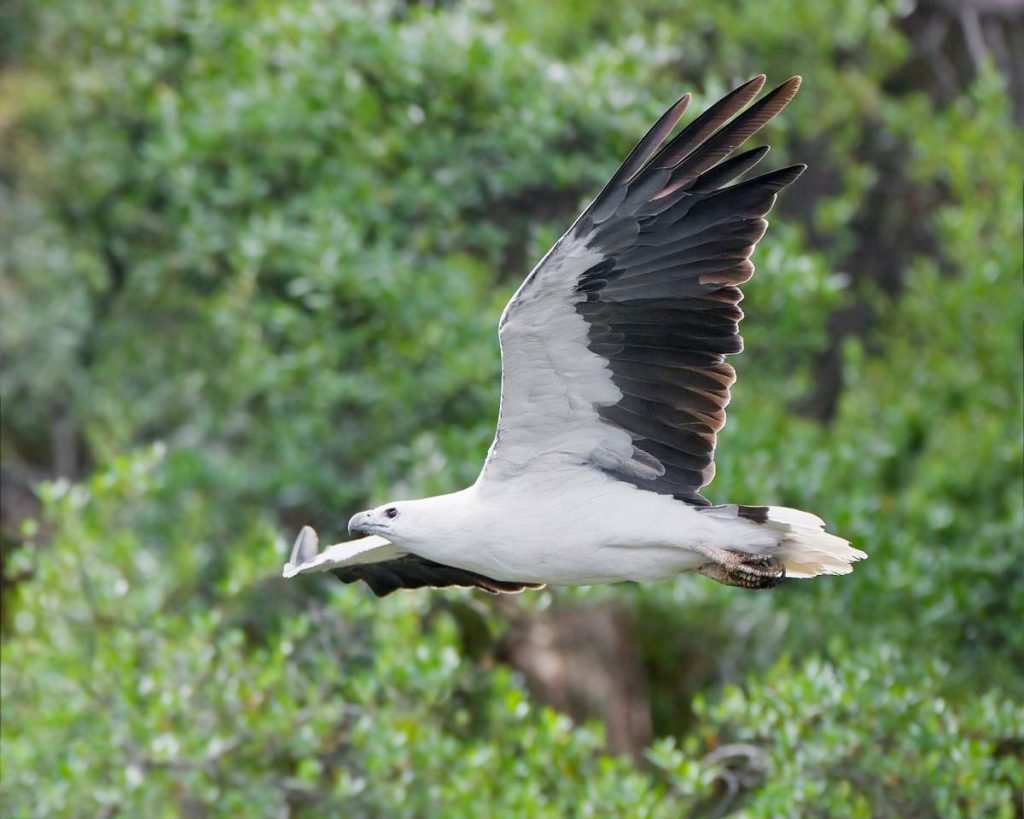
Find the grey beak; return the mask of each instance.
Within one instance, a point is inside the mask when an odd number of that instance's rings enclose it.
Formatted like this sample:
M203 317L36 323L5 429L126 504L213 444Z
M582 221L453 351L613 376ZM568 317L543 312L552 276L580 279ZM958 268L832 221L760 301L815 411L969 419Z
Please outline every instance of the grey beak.
M362 528L368 521L369 514L366 512L360 512L353 516L348 523L348 532L351 537L357 534L364 534Z

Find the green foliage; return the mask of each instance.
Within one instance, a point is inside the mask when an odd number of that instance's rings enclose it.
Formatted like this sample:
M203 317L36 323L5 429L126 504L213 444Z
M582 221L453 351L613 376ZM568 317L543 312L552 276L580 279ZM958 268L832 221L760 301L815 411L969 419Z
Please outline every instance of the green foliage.
M459 812L465 815L565 815L566 811L653 804L659 788L621 760L602 758L600 733L532 704L508 670L484 671L461 656L457 619L425 595L404 595L380 605L366 594L314 595L265 571L280 562L280 545L265 524L252 524L224 543L203 543L203 527L211 500L176 483L174 457L155 451L117 459L85 484L48 487L46 516L59 533L21 599L12 637L3 645L4 789L10 815L96 815L113 809L131 815L178 816L199 804L215 805L223 815L277 815L287 809L381 815ZM227 560L217 581L209 582L211 561ZM169 520L164 511L169 503L183 512Z
M733 770L724 777L727 783L746 775L764 779L747 808L760 817L818 815L860 817L941 816L945 817L1014 816L1014 798L1024 786L1019 754L1024 735L1024 705L1007 701L994 692L954 704L943 695L948 668L938 661L911 662L893 647L881 644L865 649L836 648L842 665L811 659L799 667L784 659L745 689L729 686L714 705L697 700L703 743L716 746L724 738L730 742L702 758L731 763ZM699 744L695 737L681 750L672 739L659 742L649 751L652 762L667 773L678 792L699 795L712 771L691 762Z
M777 1L699 4L471 3L179 2L45 0L10 37L22 56L0 119L17 123L3 157L17 183L2 189L4 460L41 463L55 423L72 425L95 467L82 481L43 483L44 509L22 532L47 542L9 557L8 576L28 570L3 641L2 798L9 815L493 815L1010 816L1024 784L1023 634L1024 541L1019 189L1024 154L1000 75L986 69L954 105L885 90L911 48L895 26L901 3ZM466 592L400 594L378 602L360 588L276 578L285 547L276 533L308 520L330 536L367 499L442 491L472 481L492 433L499 366L494 324L505 298L665 103L692 86L699 107L739 78L764 70L773 80L803 72L805 89L770 134L776 164L813 152L827 182L808 204L797 186L781 203L748 290L745 352L710 497L813 509L872 555L852 576L786 584L770 595L744 594L700 578L525 596L502 608ZM512 611L539 607L608 602L630 614L649 680L657 739L640 765L604 752L602 732L545 709L492 651ZM830 313L854 305L870 307L873 324L842 347L843 385L836 415L827 426L794 412L819 382ZM928 240L902 243L899 288L876 287L870 267L886 264L862 226L879 193ZM875 146L899 160L890 180L876 164ZM471 628L483 634L484 650L469 650Z

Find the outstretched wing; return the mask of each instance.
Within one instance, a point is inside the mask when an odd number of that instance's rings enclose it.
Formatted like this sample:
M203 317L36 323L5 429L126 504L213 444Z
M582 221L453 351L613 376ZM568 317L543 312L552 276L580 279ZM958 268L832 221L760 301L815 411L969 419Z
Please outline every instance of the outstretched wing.
M516 593L528 588L533 589L542 588L543 584L519 582L499 581L474 572L442 564L411 554L389 561L341 568L331 571L337 578L347 584L362 580L368 584L376 596L383 597L399 589L416 589L426 587L474 587L493 594Z
M503 361L499 426L479 481L504 480L557 460L591 466L646 490L670 495L695 505L708 505L699 490L713 478L716 435L723 425L735 372L723 357L741 351L739 288L754 273L750 255L767 228L765 218L779 193L802 173L804 166L792 166L731 185L765 156L767 146L726 158L781 110L794 97L801 80L795 76L751 105L766 80L762 74L732 91L661 147L689 102L688 94L671 107L640 141L597 198L532 271L507 306L498 327Z
M329 572L346 584L362 580L368 584L376 596L384 596L401 588L414 589L425 587L475 587L491 593L513 593L529 588L540 588L542 584L499 581L474 572L445 565L408 553L381 537L373 535L330 546L319 552L319 537L312 527L304 526L297 537L288 562L284 566L282 574L286 578L313 572Z

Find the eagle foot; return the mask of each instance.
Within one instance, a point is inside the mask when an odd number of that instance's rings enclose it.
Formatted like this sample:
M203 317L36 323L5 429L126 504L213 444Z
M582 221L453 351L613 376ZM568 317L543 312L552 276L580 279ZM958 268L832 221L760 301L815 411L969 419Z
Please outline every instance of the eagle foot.
M724 585L752 589L770 589L779 585L785 578L785 568L781 561L772 556L762 555L742 555L732 552L727 552L728 560L707 564L698 569L699 573L711 578Z

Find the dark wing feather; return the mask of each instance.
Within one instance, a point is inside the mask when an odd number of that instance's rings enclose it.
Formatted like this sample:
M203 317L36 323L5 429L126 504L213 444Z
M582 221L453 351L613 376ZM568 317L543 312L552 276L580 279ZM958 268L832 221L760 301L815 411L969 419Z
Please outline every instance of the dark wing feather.
M740 287L755 271L749 257L768 226L765 220L778 192L798 178L804 166L794 166L735 183L766 155L764 147L729 156L791 101L801 81L794 77L757 100L766 78L758 76L727 94L672 138L670 134L690 98L685 96L672 106L640 141L595 200L533 270L507 306L498 327L502 351L502 393L498 427L481 479L482 486L549 468L552 461L597 469L619 480L696 505L708 505L699 491L713 478L716 437L723 424L735 373L724 357L742 351Z
M466 570L444 565L410 554L388 561L353 565L332 570L332 574L344 583L348 584L362 580L368 585L376 596L383 597L399 589L416 589L426 587L449 587L454 586L479 588L490 593L516 593L528 588L539 588L544 584L500 581Z
M640 478L634 470L611 473L644 489L669 494L696 505L708 504L698 491L713 478L716 435L723 425L735 372L723 357L741 351L739 288L754 273L749 257L768 226L763 217L771 210L777 193L800 176L805 166L788 167L730 186L729 182L750 170L767 152L766 146L726 158L783 108L799 88L799 78L792 78L745 109L764 84L761 75L727 95L655 153L655 138L664 139L669 111L643 140L570 234L603 258L577 278L576 312L588 322L589 350L608 359L612 379L624 397L616 404L596 408L603 421L629 432L643 464L654 458L665 470L655 478ZM645 164L638 154L644 151L653 156Z

